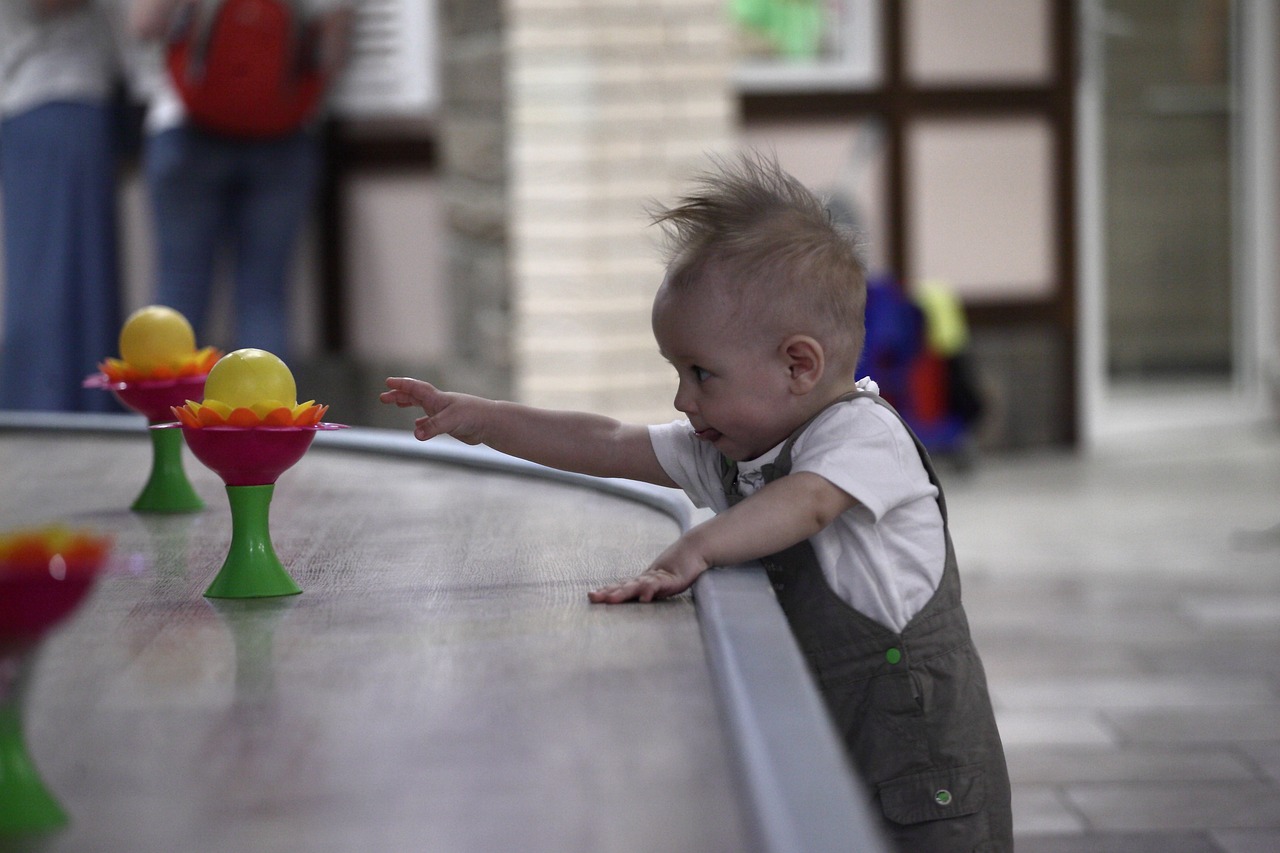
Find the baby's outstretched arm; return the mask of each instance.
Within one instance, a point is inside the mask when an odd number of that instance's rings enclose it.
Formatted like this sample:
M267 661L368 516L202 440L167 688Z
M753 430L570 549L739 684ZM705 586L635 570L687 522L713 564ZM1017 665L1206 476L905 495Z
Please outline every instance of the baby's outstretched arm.
M379 396L382 402L403 407L421 407L425 414L415 420L414 434L420 441L447 434L469 444L485 444L495 450L551 467L595 476L628 478L667 486L675 486L658 462L645 426L623 423L604 416L579 412L555 411L440 390L425 381L403 377L387 378L387 389Z
M447 434L473 446L484 441L482 425L485 419L482 410L486 407L494 405L493 401L462 394L443 392L427 382L406 377L395 377L386 379L387 390L380 395L381 402L405 407L421 407L426 414L415 420L414 436L423 441L438 435Z
M689 530L667 549L640 575L589 593L590 600L597 603L618 603L633 600L646 602L675 595L690 587L700 574L713 566L732 565L768 556L808 538L823 529L839 515L857 502L848 494L817 474L800 472L777 479L728 510Z

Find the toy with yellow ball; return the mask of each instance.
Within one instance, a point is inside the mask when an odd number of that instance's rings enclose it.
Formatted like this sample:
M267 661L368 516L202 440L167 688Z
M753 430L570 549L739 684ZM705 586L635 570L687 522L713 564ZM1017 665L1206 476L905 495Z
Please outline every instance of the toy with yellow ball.
M27 748L22 715L28 704L28 680L21 675L30 671L45 637L56 625L69 617L85 598L105 566L111 540L92 531L57 525L0 531L0 848L11 849L5 842L12 837L25 849L30 849L17 837L49 833L67 826L70 819L53 792L44 784L32 754Z
M296 383L288 366L276 355L261 349L246 348L227 353L212 366L205 381L205 396L203 402L187 401L185 406L172 408L173 413L185 427L288 427L313 426L319 422L329 408L309 400L300 404L296 401Z
M157 430L178 426L192 454L224 481L232 516L232 537L226 558L204 594L212 598L257 598L299 594L301 590L275 553L270 537L268 511L277 478L301 459L318 431L342 429L344 425L320 422L328 407L309 402L297 404L295 378L282 360L268 351L249 348L228 353L213 366L204 382L205 400L171 408L180 423L158 426Z
M222 353L214 347L197 348L193 329L187 319L180 312L163 305L148 305L132 313L122 327L119 338L120 358L108 358L98 367L111 380L117 382L140 381L164 381L207 374Z
M107 358L99 364L99 372L86 378L82 386L111 391L122 405L144 416L152 426L170 422L173 406L201 392L207 374L222 353L213 347L196 348L195 334L189 322L180 312L163 305L148 305L133 312L122 326L119 337L121 358ZM162 431L150 431L153 448L152 465L146 484L130 508L140 512L193 512L204 508L204 504L186 477L182 464L180 436Z

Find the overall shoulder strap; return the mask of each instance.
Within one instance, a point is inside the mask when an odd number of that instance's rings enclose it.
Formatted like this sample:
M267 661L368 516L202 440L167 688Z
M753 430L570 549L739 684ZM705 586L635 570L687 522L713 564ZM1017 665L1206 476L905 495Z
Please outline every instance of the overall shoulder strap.
M947 508L942 486L927 450L920 439L901 415L889 402L877 396L877 402L894 414L902 424L911 438L917 450L930 482L938 490L937 501L944 523L948 520Z
M775 461L769 465L765 466L766 479L770 479L790 473L792 462L791 456L793 447L796 441L815 420L829 409L837 405L848 402L859 397L879 397L871 392L858 390L841 396L825 406L792 433L784 443Z
M765 465L762 469L766 482L790 473L792 447L799 436L824 412L836 405L847 402L860 396L876 396L870 392L854 391L832 401L822 408L799 427L787 438L774 462ZM736 493L737 463L722 454L720 458L721 480L727 495Z

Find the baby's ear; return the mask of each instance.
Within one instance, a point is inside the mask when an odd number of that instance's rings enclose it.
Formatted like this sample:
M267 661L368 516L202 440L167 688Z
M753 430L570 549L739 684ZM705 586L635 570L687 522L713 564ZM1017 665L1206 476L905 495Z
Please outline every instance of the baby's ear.
M792 392L796 394L806 394L819 384L825 370L825 354L821 345L816 339L806 335L793 335L784 341L780 348L789 375Z

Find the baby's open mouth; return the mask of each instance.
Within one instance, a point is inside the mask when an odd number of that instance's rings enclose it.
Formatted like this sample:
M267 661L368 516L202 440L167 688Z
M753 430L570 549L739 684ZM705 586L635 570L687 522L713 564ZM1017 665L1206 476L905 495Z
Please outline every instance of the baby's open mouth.
M708 427L695 431L695 436L699 439L713 443L717 440L722 437L721 433L713 428Z

